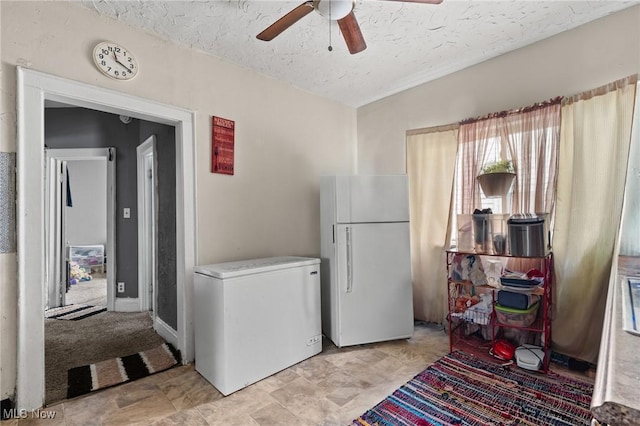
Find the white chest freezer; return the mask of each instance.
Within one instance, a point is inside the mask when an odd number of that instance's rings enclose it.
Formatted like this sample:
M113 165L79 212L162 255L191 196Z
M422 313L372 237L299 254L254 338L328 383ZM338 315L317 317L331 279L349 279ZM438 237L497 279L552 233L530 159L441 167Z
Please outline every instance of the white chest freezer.
M194 289L195 369L223 394L227 395L321 352L322 348L320 293L320 259L297 257L274 257L223 263L196 267L194 271Z

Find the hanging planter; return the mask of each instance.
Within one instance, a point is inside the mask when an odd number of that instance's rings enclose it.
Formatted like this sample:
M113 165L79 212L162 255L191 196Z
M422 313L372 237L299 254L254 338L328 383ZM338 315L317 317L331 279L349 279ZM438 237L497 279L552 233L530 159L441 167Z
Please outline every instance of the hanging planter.
M516 175L513 169L512 162L509 160L499 160L498 162L490 164L484 167L481 174L476 177L481 188L486 197L500 197L506 195L509 191L512 185Z

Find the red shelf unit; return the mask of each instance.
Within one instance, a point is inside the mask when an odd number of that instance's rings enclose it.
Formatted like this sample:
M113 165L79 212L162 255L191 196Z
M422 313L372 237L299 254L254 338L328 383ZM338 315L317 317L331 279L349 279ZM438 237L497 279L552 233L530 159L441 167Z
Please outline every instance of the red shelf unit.
M495 340L504 336L506 330L520 330L542 347L545 355L540 372L546 373L549 368L551 353L552 286L553 257L551 252L539 257L521 257L506 255L499 255L451 250L447 250L446 263L448 282L448 327L450 342L450 351L460 350L476 356L502 364L504 361L492 357L489 352ZM503 262L507 264L524 261L531 267L535 267L541 270L544 275L543 286L534 293L540 295L540 304L535 321L530 325L525 327L502 323L498 321L495 310L495 304L498 289L488 286L475 286L469 281L455 281L450 278L450 272L454 257L459 254L480 256L481 261L484 258L502 258ZM456 300L460 297L468 297L491 292L493 302L491 312L484 318L473 315L465 315L460 310L460 304L456 305Z

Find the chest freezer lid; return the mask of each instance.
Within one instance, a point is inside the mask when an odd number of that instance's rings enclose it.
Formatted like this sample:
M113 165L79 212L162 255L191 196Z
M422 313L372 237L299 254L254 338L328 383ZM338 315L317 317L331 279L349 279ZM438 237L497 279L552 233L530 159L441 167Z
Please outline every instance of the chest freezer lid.
M273 257L227 262L209 265L195 266L194 272L221 279L255 274L303 266L315 265L320 263L321 259L291 256L284 256L280 257Z

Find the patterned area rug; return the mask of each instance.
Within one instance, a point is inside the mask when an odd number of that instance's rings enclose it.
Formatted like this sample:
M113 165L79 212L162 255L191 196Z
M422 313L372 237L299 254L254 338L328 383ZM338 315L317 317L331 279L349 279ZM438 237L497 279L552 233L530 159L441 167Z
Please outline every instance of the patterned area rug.
M180 354L171 344L165 343L157 347L131 355L107 360L92 364L73 368L68 371L68 379L67 398L73 398L90 392L139 379L158 372L166 370L180 363Z
M81 304L73 304L65 306L49 309L45 311L45 318L50 319L69 320L73 321L83 319L107 310L106 306L96 306Z
M591 384L551 372L547 374L529 373L515 366L505 367L482 360L462 352L455 352L440 359L377 405L353 421L354 425L514 425L564 425L568 426L589 425L591 418L589 410L593 388Z

